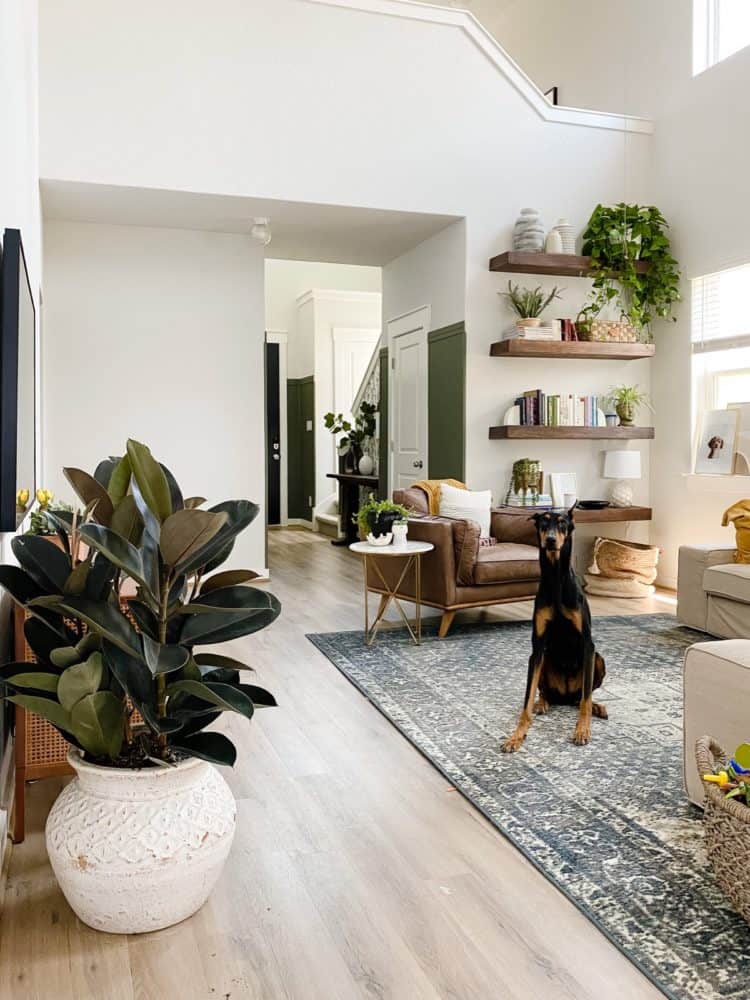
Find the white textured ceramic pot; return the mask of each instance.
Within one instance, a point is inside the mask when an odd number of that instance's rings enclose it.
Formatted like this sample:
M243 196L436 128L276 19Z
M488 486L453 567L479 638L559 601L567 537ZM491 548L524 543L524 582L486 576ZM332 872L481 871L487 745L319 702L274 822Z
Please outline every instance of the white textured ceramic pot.
M230 849L237 820L233 795L217 768L193 757L173 767L130 770L102 767L84 762L78 750L71 750L68 758L77 775L55 801L46 823L46 841L52 867L65 897L79 918L90 927L112 933L139 933L167 927L189 917L201 907L216 884Z

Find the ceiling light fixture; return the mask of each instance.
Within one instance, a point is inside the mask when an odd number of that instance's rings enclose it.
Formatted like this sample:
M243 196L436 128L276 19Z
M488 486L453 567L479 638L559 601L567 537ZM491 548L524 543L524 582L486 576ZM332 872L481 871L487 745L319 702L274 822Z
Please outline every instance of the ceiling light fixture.
M271 242L272 234L269 217L255 217L253 220L253 225L250 231L251 237L257 242L263 246L267 246Z

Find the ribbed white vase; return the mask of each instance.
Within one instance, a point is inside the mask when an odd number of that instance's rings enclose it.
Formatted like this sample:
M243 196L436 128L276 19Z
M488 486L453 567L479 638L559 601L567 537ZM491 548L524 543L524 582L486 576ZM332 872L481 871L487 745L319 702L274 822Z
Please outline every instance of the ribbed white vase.
M189 917L203 905L219 877L233 841L237 812L231 791L216 767L192 757L174 767L133 770L102 767L84 762L78 750L71 750L67 758L77 774L56 800L46 822L46 842L51 865L65 897L78 917L90 927L112 933L139 933L167 927Z

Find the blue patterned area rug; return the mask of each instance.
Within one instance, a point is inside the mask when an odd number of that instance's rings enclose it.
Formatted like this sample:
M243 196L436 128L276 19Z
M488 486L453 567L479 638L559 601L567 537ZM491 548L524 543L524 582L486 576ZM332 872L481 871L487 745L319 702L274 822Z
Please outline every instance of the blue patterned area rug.
M474 624L456 628L441 642L429 628L420 648L406 641L404 630L381 632L372 649L364 648L361 631L307 636L434 765L667 996L679 1000L746 1000L750 995L750 927L729 909L715 884L704 852L701 813L687 801L682 786L682 659L687 646L706 637L677 625L670 615L596 618L594 624L595 640L607 663L607 677L597 696L609 709L609 721L593 719L591 744L580 749L570 742L576 716L573 708L553 707L548 716L536 717L523 748L513 756L501 753L501 741L512 731L523 696L530 643L530 622Z

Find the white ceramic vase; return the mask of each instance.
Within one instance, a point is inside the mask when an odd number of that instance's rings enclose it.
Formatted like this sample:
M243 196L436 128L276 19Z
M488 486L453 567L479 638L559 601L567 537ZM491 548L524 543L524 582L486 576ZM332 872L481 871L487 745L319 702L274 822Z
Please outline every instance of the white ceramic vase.
M394 547L399 548L405 547L407 543L408 527L408 522L396 522L393 526L393 543Z
M373 474L374 468L374 460L369 454L363 454L359 462L359 471L361 475L369 476Z
M168 927L190 916L203 905L219 877L232 844L237 812L231 791L215 766L193 757L173 767L133 770L104 767L83 762L80 752L72 749L67 758L77 774L55 801L46 823L46 842L51 865L65 897L78 917L88 926L111 933L139 933Z

